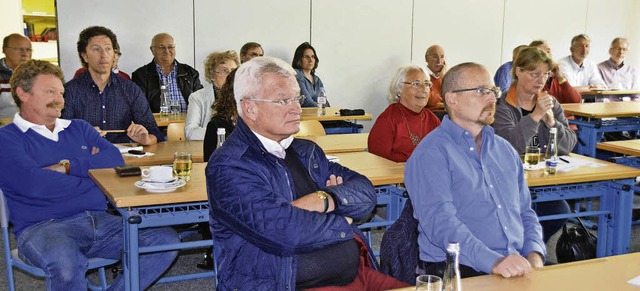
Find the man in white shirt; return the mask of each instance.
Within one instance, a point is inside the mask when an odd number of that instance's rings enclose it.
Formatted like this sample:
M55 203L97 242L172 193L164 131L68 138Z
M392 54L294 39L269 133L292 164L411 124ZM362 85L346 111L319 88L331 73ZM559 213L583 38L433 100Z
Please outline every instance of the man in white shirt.
M605 84L597 70L596 64L592 61L587 59L590 49L590 38L585 34L580 34L572 38L570 49L571 53L572 54L557 61L568 82L573 85L574 88L580 92L599 87L605 87Z

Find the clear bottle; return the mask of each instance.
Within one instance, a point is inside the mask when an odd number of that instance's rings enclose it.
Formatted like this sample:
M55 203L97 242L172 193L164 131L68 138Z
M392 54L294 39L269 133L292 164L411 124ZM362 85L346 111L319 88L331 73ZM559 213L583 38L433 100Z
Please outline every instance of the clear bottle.
M225 128L217 128L217 140L218 140L217 144L216 149L220 148L222 146L226 139L226 132Z
M325 107L327 101L326 92L324 89L320 89L317 99L318 110L317 113L318 116L323 116L326 114Z
M460 248L459 243L449 243L447 247L447 255L446 268L443 277L443 291L461 291L462 289L460 273L459 268L459 254Z
M558 159L557 150L557 128L551 128L549 134L548 141L545 154L545 174L556 174L557 170Z
M160 90L161 88L160 103L160 114L161 116L165 116L169 115L170 111L169 106L169 96L168 91L165 85L161 85Z

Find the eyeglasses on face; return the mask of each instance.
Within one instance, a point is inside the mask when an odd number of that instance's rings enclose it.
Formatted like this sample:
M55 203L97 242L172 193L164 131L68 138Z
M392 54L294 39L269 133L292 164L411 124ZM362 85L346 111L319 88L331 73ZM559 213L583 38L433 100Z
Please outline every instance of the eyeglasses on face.
M544 81L545 80L549 78L554 74L550 71L544 73L528 71L523 71L526 72L531 78L536 79L540 79L541 77Z
M434 84L429 81L425 81L423 82L419 81L415 80L417 81L407 82L401 82L401 83L410 85L415 88L422 89L420 88L425 88L429 89L432 88L433 85Z
M244 98L241 100L253 101L264 102L276 104L282 106L288 106L294 104L294 103L299 105L300 100L305 96L296 96L298 97L286 98L288 99L273 100L257 98Z
M175 46L153 46L153 48L163 51L166 50L170 51L174 51L175 50Z
M32 48L26 48L10 47L6 47L9 48L15 51L19 51L21 53L26 53L24 52L31 53L33 51Z
M304 55L302 58L309 61L311 60L315 60L315 56L314 55L308 56L309 55Z
M224 67L222 68L221 68L214 72L221 74L225 74L227 75L232 71L229 69Z
M451 91L452 93L465 92L470 91L474 91L482 96L488 95L488 94L492 93L495 98L497 99L501 97L502 93L500 87L484 88L486 87L477 87L475 88L471 88L455 90Z

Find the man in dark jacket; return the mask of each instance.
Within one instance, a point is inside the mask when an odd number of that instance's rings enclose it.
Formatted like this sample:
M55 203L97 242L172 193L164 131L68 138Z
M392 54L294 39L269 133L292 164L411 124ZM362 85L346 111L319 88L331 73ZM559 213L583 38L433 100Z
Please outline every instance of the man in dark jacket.
M203 88L199 78L199 72L189 65L180 63L175 60L175 44L172 36L166 33L159 33L153 37L150 49L154 57L150 63L137 69L132 75L132 80L140 87L147 98L152 112L156 113L160 111L161 99L161 85L165 85L169 93L169 101L178 102L181 106L181 111L186 112L188 104L188 98L191 93Z
M385 290L408 285L379 273L361 234L351 222L360 219L372 212L376 199L373 186L367 178L336 163L329 162L321 149L311 141L294 139L291 135L299 131L301 108L299 104L300 92L293 69L281 60L269 57L257 57L238 68L234 85L239 114L237 127L221 148L213 152L206 170L208 194L211 209L210 218L218 267L218 290L292 290L338 286L336 290Z

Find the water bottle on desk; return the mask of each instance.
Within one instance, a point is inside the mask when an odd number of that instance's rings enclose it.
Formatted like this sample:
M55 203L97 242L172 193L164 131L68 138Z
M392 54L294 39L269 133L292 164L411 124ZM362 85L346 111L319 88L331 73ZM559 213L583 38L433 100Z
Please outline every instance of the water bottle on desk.
M225 141L226 137L226 132L225 128L217 128L217 138L218 142L217 143L216 150L221 147Z
M161 88L160 103L161 101L160 108L160 115L163 116L168 116L170 111L169 106L169 98L168 91L165 85L161 85L160 90Z
M325 105L327 101L326 93L324 89L320 89L317 99L317 103L318 107L317 116L324 116L326 113L325 109Z
M545 174L556 174L557 170L558 161L557 148L557 128L551 128L549 133L548 142L545 155Z
M459 254L460 248L459 243L455 243L449 243L447 247L447 255L446 268L443 277L443 283L444 291L462 291L461 278L459 268Z

